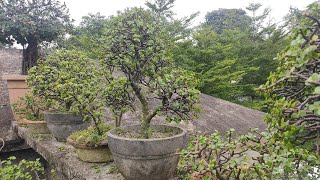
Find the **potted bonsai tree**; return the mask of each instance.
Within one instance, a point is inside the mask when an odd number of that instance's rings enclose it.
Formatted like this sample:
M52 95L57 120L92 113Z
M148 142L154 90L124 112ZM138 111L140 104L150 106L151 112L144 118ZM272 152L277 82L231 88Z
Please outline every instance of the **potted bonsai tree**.
M157 179L161 180L168 179L172 176L175 171L179 157L175 154L177 150L182 149L187 143L186 130L174 126L162 125L151 125L151 121L158 115L166 116L168 120L172 120L177 121L190 119L195 116L198 109L195 105L198 101L198 97L199 91L194 88L197 82L191 73L174 67L170 54L171 39L166 31L163 27L159 18L150 11L145 10L141 8L132 8L120 13L111 20L110 26L106 31L105 41L106 45L105 57L101 62L112 71L120 71L124 78L123 88L125 88L125 93L131 93L130 97L134 97L136 101L126 102L121 103L128 104L135 102L141 108L140 115L140 125L127 127L116 128L108 132L108 143L116 165L121 174L127 179ZM118 98L126 96L119 93Z
M78 103L78 108L81 109L81 113L85 118L94 122L94 125L87 129L75 132L68 137L67 141L75 148L79 158L83 161L88 162L107 162L113 160L111 152L108 146L107 133L113 126L103 123L101 119L105 113L105 108L109 107L115 118L115 126L119 127L120 125L122 114L131 108L124 103L131 102L130 97L125 95L124 91L126 91L123 87L124 84L122 78L116 79L112 78L109 73L105 73L102 70L99 77L97 77L100 81L100 83L91 84L96 87L90 90L94 98L90 98L84 97L76 99ZM119 93L122 93L123 96L119 97Z
M12 103L13 110L15 113L16 119L18 119L18 124L25 125L27 125L27 127L30 133L35 134L50 134L50 132L45 121L44 120L43 115L44 111L49 110L49 109L52 105L53 104L49 101L44 100L43 98L37 97L32 94L28 93L13 104Z
M94 116L90 110L96 106L89 107L92 103L100 103L96 100L99 90L96 89L98 84L102 83L100 76L102 77L95 63L80 52L67 50L58 50L50 55L43 61L40 61L38 65L30 69L27 79L27 83L31 88L33 93L45 99L57 102L60 106L54 110L56 111L44 112L44 118L47 123L49 130L58 141L66 141L66 138L72 133L86 128L87 126L83 121ZM98 126L98 122L94 121L95 125ZM94 113L102 113L99 111L94 111Z
M76 150L76 152L80 160L87 162L108 162L113 160L112 155L108 146L107 138L106 137L106 133L113 127L104 123L99 123L98 126L91 126L88 128L84 130L78 131L73 133L68 137L67 142L73 146Z

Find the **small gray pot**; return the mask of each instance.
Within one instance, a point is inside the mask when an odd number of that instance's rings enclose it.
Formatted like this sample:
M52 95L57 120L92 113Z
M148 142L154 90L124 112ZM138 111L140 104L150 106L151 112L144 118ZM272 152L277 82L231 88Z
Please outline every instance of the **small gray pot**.
M113 156L116 165L120 173L128 180L166 180L171 178L175 173L179 158L179 157L176 153L183 148L186 147L187 141L187 131L181 128L173 126L161 125L155 125L150 127L161 130L170 130L175 131L177 135L171 137L155 139L132 139L121 137L116 134L116 129L111 130L107 135L108 137L108 144ZM127 127L123 127L124 131L136 131L140 130L140 126L131 126Z
M83 122L83 116L70 113L61 113L47 112L45 113L44 114L44 120L46 121L48 128L51 133L56 139L57 141L61 142L65 142L67 141L67 137L73 133L73 132L85 129L88 125L87 124Z

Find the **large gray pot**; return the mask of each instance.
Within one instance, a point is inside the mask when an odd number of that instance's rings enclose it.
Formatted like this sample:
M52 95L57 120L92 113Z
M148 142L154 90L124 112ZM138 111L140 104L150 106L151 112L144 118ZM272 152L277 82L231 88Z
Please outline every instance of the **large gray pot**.
M173 176L175 173L179 158L179 156L175 153L185 147L187 143L187 131L179 127L162 125L152 126L152 128L163 130L173 130L177 135L171 137L158 139L134 139L124 138L116 135L116 129L109 131L108 135L108 143L114 159L114 161L120 173L128 180L166 180ZM140 126L132 126L128 127L122 127L126 131L138 131L140 128Z
M56 139L56 140L61 142L65 142L67 141L67 137L73 133L73 132L85 129L88 125L83 122L83 117L80 115L78 115L70 113L61 113L48 112L44 113L44 120L46 121L48 128L51 133Z

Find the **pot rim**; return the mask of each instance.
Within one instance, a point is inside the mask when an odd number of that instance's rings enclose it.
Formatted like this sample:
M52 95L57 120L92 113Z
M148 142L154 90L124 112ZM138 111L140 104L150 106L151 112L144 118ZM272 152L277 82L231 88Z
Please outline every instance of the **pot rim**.
M76 142L69 137L67 139L68 144L72 145L74 148L85 149L99 149L106 148L108 147L108 143L106 142L101 142L100 144L96 144L92 146L89 146L85 144L80 144Z
M173 128L177 128L181 130L182 130L182 132L173 136L162 138L143 139L137 139L122 137L112 133L116 128L111 129L107 134L107 137L110 137L114 139L118 139L128 141L133 141L137 142L142 141L147 142L156 141L160 141L173 139L181 137L187 134L187 130L178 126L170 125L150 125L150 127L155 126L161 126ZM124 126L120 128L127 128L141 126L139 125L132 125L130 126Z
M18 121L16 121L20 124L46 124L48 123L44 120L39 120L35 121L29 120L25 118L22 119Z
M43 114L66 114L79 115L79 114L74 113L66 111L62 112L63 111L56 111L52 110L54 111L44 111Z

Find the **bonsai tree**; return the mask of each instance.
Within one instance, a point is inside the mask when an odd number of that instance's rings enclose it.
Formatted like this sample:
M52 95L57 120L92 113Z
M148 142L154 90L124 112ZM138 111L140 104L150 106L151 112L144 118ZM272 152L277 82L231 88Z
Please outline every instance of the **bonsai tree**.
M39 57L39 44L45 41L50 42L63 35L71 28L71 22L68 10L65 4L61 4L58 0L34 0L30 1L26 0L2 0L0 3L0 42L11 46L14 43L21 44L24 48L23 52L22 73L27 75L27 70L36 65Z
M197 82L192 75L186 71L174 67L172 62L170 49L172 41L164 27L163 29L161 20L154 14L150 11L139 8L128 9L124 12L119 12L118 16L114 17L110 22L110 26L106 31L105 42L106 40L106 55L102 62L111 72L120 72L124 77L122 86L126 90L121 93L117 94L117 99L122 97L127 93L131 94L126 96L133 97L139 103L142 111L140 115L141 131L142 138L149 138L149 130L151 121L156 115L161 114L166 116L168 120L184 120L191 119L196 113L197 109L195 105L198 101L198 97L199 91L194 88ZM126 101L121 103L126 105L133 103ZM151 106L151 101L156 104Z
M115 78L111 76L105 76L108 81L108 86L104 88L103 97L104 98L106 107L109 107L113 115L113 117L115 121L115 125L116 127L120 127L121 125L122 115L126 112L130 110L130 111L134 111L135 109L134 105L135 98L134 96L127 87L127 79L122 77Z
M58 50L50 55L45 60L41 60L38 65L30 69L27 79L27 83L31 88L34 94L45 99L54 101L59 104L59 108L56 110L69 112L79 114L83 116L85 120L93 120L94 123L99 135L103 134L98 127L100 119L104 112L103 108L105 104L101 99L101 95L103 94L104 83L105 81L102 75L102 71L99 70L97 63L87 57L81 52L73 50Z
M38 97L32 94L28 94L23 97L20 98L20 100L13 104L13 111L21 117L19 118L25 118L28 120L39 121L43 121L43 112L50 109L50 108L54 104L49 101L47 101L43 98Z

